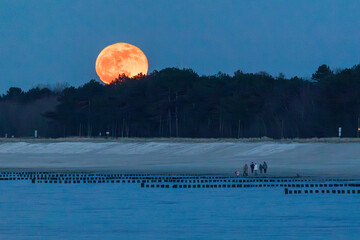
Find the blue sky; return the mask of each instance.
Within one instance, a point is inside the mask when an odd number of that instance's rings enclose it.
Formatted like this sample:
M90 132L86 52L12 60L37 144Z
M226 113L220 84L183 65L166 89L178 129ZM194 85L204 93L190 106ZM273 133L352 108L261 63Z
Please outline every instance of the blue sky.
M334 68L345 68L360 63L360 1L340 1L320 0L316 1L298 0L285 1L257 0L242 1L216 0L171 0L151 0L146 1L124 0L87 1L65 0L0 0L0 92L4 93L11 85L26 89L41 84L54 84L58 82L67 82L71 85L77 86L85 83L92 79L98 79L94 67L97 55L105 46L118 42L125 42L133 44L141 48L148 58L150 71L171 67L191 68L200 74L214 74L220 71L231 74L238 69L248 72L266 71L273 75L283 72L287 77L295 76L310 77L319 65L325 63Z

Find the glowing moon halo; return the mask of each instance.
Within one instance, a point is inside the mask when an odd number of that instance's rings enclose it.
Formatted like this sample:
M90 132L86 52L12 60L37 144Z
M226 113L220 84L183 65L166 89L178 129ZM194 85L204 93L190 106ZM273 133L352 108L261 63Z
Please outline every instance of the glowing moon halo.
M101 51L96 60L95 67L96 72L100 79L102 81L106 84L109 84L116 79L119 75L124 74L129 77L133 77L141 73L146 75L148 71L148 61L144 53L137 47L133 45L126 43L116 43L106 47Z

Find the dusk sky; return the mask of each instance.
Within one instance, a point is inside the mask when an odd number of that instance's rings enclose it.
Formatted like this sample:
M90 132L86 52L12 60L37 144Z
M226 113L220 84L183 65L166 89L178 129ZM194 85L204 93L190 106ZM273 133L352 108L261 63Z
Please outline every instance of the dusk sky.
M256 0L251 1L201 0L197 1L189 0L170 1L166 0L140 1L131 0L81 1L32 1L0 0L0 93L5 93L9 87L16 86L25 89L41 84L54 84L58 82L65 82L75 86L82 85L92 79L98 79L95 70L95 59L104 47L117 42L125 42L138 46L147 56L149 63L149 72L169 67L191 68L199 74L214 74L220 71L231 74L238 69L248 72L266 71L274 76L282 72L288 77L297 75L301 77L310 77L320 64L327 64L334 68L346 68L360 63L360 1L303 1L282 1Z

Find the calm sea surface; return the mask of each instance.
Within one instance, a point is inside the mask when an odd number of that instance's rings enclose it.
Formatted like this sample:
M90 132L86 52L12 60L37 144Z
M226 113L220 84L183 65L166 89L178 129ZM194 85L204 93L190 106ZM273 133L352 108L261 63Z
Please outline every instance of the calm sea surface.
M235 188L223 189L183 189L141 188L136 184L33 184L29 181L0 181L0 239L188 239L360 239L360 194L346 195L329 194L299 195L285 195L282 188L239 189Z

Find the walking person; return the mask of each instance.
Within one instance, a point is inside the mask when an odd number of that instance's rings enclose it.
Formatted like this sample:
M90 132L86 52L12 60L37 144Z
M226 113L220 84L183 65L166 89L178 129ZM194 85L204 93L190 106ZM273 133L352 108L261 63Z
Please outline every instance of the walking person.
M252 175L254 172L254 166L255 166L253 162L252 162L250 166L251 170Z
M258 167L257 163L255 163L254 168L254 173L256 177L258 175L259 165Z
M268 166L266 162L264 161L263 165L263 169L265 174L267 173Z
M243 168L243 177L249 176L248 175L248 166L246 163Z
M262 174L263 170L263 165L261 163L259 166L260 174Z

